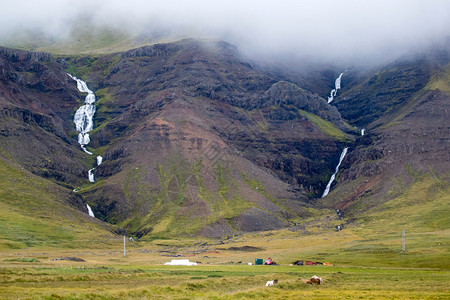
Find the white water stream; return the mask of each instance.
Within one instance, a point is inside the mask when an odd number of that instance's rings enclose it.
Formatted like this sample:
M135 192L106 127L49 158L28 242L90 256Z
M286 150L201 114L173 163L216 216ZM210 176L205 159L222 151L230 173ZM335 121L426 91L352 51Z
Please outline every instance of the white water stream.
M338 165L337 165L334 173L331 177L323 193L322 198L328 195L329 191L330 191L331 185L335 179L336 176L339 170L340 165L342 161L347 153L349 147L345 147L347 148L344 148L341 154ZM343 75L347 70L344 71L344 72L340 74L338 78L335 81L335 88L331 90L330 95L328 98L328 103L331 103L336 95L338 90L341 89L341 80ZM365 129L361 129L361 135L364 135Z
M322 198L328 195L329 192L331 187L332 182L334 181L337 173L338 173L340 165L342 161L347 153L348 149L348 147L345 147L340 156L339 162L337 166L336 167L334 174L332 175L330 179L322 196Z
M330 95L328 98L328 103L331 103L334 99L334 98L337 94L337 92L340 88L341 90L341 81L342 75L345 73L341 73L339 77L335 80L335 88L331 90Z
M88 177L89 181L93 183L95 182L94 177L93 170L94 172L95 168L93 168L89 170L88 173Z
M96 218L95 217L95 216L91 208L88 204L86 204L88 211L89 216Z
M73 76L68 74L71 78L77 82L77 87L79 91L88 94L85 98L85 105L81 106L76 112L74 118L74 122L76 126L76 129L79 133L78 138L78 142L83 150L90 155L93 154L84 147L90 142L89 132L93 129L93 117L95 113L96 109L95 105L93 104L96 100L94 93L88 88L86 82Z
M93 92L88 88L87 84L83 80L79 79L69 74L67 75L77 82L77 87L79 91L88 94L85 98L85 104L80 107L76 112L74 116L74 121L76 129L79 133L78 138L78 142L83 150L88 154L92 156L92 153L86 149L86 145L89 144L90 140L89 132L93 129L93 118L96 110L96 106L94 104L96 98ZM91 183L95 182L93 170L94 172L95 168L93 168L88 171L88 178ZM102 163L103 159L101 156L97 156L97 167Z

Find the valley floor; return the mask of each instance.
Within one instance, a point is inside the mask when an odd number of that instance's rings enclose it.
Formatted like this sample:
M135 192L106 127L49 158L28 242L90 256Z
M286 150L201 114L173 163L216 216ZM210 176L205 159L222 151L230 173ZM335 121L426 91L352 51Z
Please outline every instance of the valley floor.
M123 252L123 238L100 249L63 249L49 248L5 249L0 252L0 293L2 299L125 299L129 298L146 299L297 299L305 297L316 299L442 299L450 297L450 272L447 247L449 235L447 231L424 234L409 234L406 253L401 251L401 240L398 235L365 233L363 228L354 227L340 232L331 232L318 234L287 230L249 234L220 241L207 241L196 239L164 239L133 242L126 241L126 257ZM296 259L329 262L334 266L289 266ZM198 266L166 266L162 264L173 259L187 259L198 262ZM270 256L279 266L254 265L255 258L265 259ZM319 286L304 284L313 274L324 278L324 284ZM273 287L265 287L266 281L276 279L280 282ZM80 258L85 261L78 262L67 258ZM425 244L429 245L425 252Z
M170 266L140 266L140 265L79 268L65 264L61 267L40 266L12 267L0 267L0 292L3 299L31 298L36 299L124 299L128 298L149 299L257 299L265 298L276 299L300 299L304 297L316 299L444 299L450 296L449 282L450 272L441 270L409 269L308 266L300 267L287 266L223 265L182 267ZM308 285L304 281L314 274L324 277L324 284L315 286ZM265 287L265 281L277 278L280 282L272 287Z

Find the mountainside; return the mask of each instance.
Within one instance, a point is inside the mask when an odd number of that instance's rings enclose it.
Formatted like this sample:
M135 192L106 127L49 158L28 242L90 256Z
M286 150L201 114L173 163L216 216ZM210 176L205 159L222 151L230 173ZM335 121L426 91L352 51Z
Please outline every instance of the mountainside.
M334 192L320 202L344 211L347 216L353 219L360 217L364 212L382 210L382 204L402 195L412 186L431 180L435 184L428 188L431 194L448 190L450 159L450 129L448 122L450 105L449 96L449 51L436 51L423 56L401 59L374 72L359 84L342 93L335 104L351 123L366 128L365 135L358 138L346 160L342 164L337 186ZM446 214L445 210L434 213L437 221ZM421 204L425 204L434 197L427 196Z
M349 69L342 77L342 86L333 102L327 103L324 81L333 75L329 69L306 76L274 71L266 72L249 64L232 45L222 41L189 39L173 43L152 45L122 52L102 55L53 57L49 54L0 48L0 158L15 169L22 168L58 187L48 193L60 198L64 206L87 212L85 203L89 203L98 219L114 224L139 237L149 234L154 236L195 235L218 237L244 232L282 228L319 216L323 208L342 210L348 222L404 193L412 184L431 176L439 182L448 182L450 157L448 116L449 96L449 51L436 52L432 55L400 60L380 68L361 71ZM86 95L77 90L76 83L67 73L84 80L97 97L91 141L87 147L94 155L86 154L77 142L73 116ZM349 147L329 196L320 199L345 147ZM88 170L94 168L95 183L89 183ZM96 155L103 156L103 162L96 167ZM365 135L358 134L362 128L366 129Z
M83 182L83 174L87 171L81 162L86 159L77 150L77 144L72 135L74 129L71 120L74 107L78 106L78 93L75 86L68 83L71 81L58 63L47 53L36 53L0 48L0 67L2 71L0 75L1 138L2 151L3 155L18 163L32 172L45 178L49 178L61 184L73 185Z
M99 99L96 119L100 124L93 134L92 148L105 147L105 162L95 171L99 182L87 191L80 191L108 221L116 222L141 234L150 231L154 232L200 231L213 236L245 231L279 228L288 224L288 220L309 216L310 212L305 208L306 194L317 195L324 188L328 175L341 144L346 141L346 135L335 126L346 128L338 112L323 99L286 82L279 82L257 71L240 59L235 48L225 42L213 41L184 40L177 43L156 45L98 58L84 74L88 82L97 82ZM81 69L84 60L70 59L66 63L74 69ZM108 65L107 72L98 65Z

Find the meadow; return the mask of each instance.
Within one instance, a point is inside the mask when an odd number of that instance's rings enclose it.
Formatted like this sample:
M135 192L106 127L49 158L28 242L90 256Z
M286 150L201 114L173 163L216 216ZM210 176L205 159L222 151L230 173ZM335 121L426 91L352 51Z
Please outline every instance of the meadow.
M130 298L147 299L258 299L268 297L272 299L298 299L304 297L319 299L440 299L449 297L448 283L450 279L450 272L441 270L383 268L304 266L264 266L234 265L194 266L190 267L151 265L142 266L137 264L107 266L65 265L61 266L38 265L0 267L0 292L3 299L122 299ZM324 280L324 284L312 286L303 282L314 274L319 274ZM265 287L265 281L278 278L279 283L272 287Z
M231 238L223 241L200 241L196 239L158 239L134 242L127 241L125 257L123 251L123 239L117 239L101 249L77 249L37 248L4 250L0 254L0 293L2 299L240 299L299 299L305 297L316 299L447 299L450 295L450 273L445 256L439 257L439 263L429 267L419 266L436 259L435 253L428 256L414 250L402 252L400 238L398 243L390 241L383 245L376 242L374 236L361 241L351 230L299 237L297 232L284 230L250 234ZM289 266L295 259L329 262L334 266ZM198 262L198 266L165 266L164 263L173 259L187 259ZM254 265L255 258L265 258L269 256L280 265L272 266ZM305 283L313 274L324 278L324 284L311 286ZM274 287L265 287L266 281L276 279L280 281ZM79 262L66 259L74 257L85 260Z

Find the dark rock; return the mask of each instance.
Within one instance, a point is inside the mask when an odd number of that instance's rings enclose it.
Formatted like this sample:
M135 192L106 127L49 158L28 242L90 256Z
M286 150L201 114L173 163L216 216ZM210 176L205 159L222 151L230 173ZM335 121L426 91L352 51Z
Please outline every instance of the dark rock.
M51 260L53 261L57 261L64 260L78 262L85 262L85 260L77 257L63 257L59 258L55 258Z

